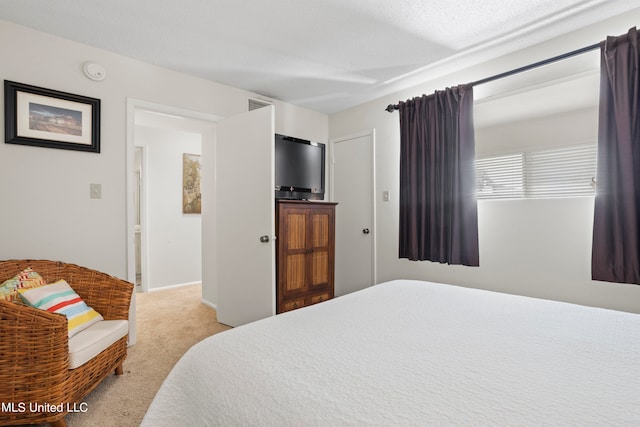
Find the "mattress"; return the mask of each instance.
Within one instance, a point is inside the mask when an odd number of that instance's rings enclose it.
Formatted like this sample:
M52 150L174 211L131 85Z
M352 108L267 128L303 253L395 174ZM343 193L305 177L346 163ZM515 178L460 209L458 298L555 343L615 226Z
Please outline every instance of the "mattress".
M486 425L640 425L640 315L442 284L398 279L306 308L288 312L217 334L193 346L178 362L157 393L141 424L146 427L186 425L205 426Z

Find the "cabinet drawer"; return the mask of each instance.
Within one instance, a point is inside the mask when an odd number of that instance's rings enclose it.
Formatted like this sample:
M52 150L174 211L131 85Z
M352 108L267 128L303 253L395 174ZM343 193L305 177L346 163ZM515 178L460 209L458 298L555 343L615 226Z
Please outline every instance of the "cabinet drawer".
M317 294L309 296L308 299L308 305L314 304L325 301L331 298L331 296L329 292L318 294Z
M282 303L281 312L291 311L292 310L306 306L305 305L305 299L304 297L296 299L283 301Z

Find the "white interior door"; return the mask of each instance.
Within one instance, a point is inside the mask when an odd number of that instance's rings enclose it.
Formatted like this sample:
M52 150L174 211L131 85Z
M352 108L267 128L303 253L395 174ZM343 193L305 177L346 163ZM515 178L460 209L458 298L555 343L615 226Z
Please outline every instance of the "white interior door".
M216 147L216 205L215 212L217 283L218 294L217 303L217 317L220 322L234 327L270 316L275 314L275 248L273 237L275 233L274 172L274 114L272 105L220 121L217 128Z
M340 138L332 140L331 199L338 203L336 210L335 294L338 296L362 289L375 283L375 214L374 201L375 189L374 160L374 134L371 132L349 137Z

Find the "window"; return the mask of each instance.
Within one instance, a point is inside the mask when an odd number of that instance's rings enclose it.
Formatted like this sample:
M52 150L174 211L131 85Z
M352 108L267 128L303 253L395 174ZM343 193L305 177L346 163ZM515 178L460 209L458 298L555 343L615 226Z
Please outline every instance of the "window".
M520 198L524 197L524 153L506 155L487 157L476 160L477 185L478 199L508 198Z
M540 198L590 196L594 194L594 187L593 180L596 168L596 144L583 144L574 146L483 157L476 160L477 183L478 199L521 198Z

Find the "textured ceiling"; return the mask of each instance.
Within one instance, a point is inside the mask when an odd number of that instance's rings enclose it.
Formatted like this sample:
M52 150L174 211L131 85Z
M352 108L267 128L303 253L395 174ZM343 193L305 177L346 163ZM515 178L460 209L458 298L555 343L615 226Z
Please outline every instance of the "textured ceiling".
M428 80L459 66L460 59L473 55L478 63L549 39L640 6L640 2L629 0L362 0L106 0L0 0L0 18L123 55L323 112L332 113Z

